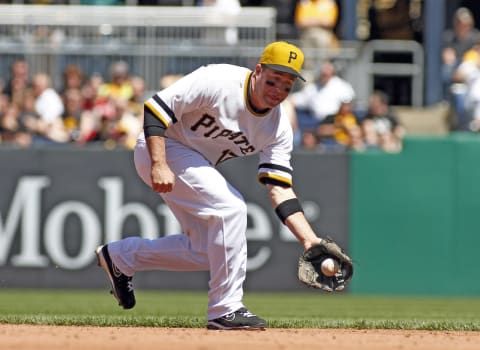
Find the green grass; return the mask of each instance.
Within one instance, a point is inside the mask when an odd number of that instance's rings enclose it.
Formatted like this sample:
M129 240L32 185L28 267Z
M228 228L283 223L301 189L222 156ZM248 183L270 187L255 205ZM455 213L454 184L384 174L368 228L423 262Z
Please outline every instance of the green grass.
M404 298L373 296L352 296L345 294L329 294L309 291L302 293L246 293L244 301L249 308L269 321L269 326L275 328L311 328L398 329L450 330L461 330L480 331L480 299L428 298ZM0 323L66 325L121 326L164 327L205 327L207 298L206 292L173 292L137 291L137 306L131 310L124 310L117 306L112 296L104 290L72 291L66 290L46 290L0 289Z

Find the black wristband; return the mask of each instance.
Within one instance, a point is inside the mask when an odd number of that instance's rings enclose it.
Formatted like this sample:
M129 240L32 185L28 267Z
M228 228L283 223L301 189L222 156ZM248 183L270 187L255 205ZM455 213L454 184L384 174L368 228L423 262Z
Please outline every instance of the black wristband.
M303 212L303 209L298 199L296 198L291 198L280 203L275 209L275 211L281 222L285 224L287 217L297 212Z

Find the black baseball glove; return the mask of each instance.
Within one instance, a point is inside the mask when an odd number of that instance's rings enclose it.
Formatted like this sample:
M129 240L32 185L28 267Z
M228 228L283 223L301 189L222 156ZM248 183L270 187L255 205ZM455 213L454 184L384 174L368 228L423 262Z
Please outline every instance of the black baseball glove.
M346 283L353 277L353 264L351 259L332 239L323 239L320 243L308 249L300 256L298 266L298 277L300 281L308 286L324 290L330 292L344 290ZM322 262L327 258L331 258L337 261L339 269L333 276L328 276L323 273L321 267Z

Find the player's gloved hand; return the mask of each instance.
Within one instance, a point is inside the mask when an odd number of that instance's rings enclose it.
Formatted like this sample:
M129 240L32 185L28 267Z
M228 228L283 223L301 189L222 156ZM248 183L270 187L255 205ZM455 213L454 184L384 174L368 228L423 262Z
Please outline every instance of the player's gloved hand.
M328 292L341 291L345 288L346 283L353 277L353 264L351 259L332 239L322 239L320 243L309 248L300 256L298 264L298 277L300 281L310 287L321 289ZM338 262L338 270L333 276L328 276L323 273L321 267L322 262L328 258L332 258Z

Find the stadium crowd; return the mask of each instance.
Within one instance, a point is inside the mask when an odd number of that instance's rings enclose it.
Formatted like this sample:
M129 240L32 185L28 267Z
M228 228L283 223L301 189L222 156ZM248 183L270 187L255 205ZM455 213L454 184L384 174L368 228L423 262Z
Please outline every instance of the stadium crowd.
M11 67L9 80L4 81L0 96L0 144L21 147L70 144L81 146L98 145L107 148L123 147L131 149L143 126L143 102L147 98L144 77L130 75L128 64L122 60L111 63L109 78L105 78L98 74L86 77L78 65L69 65L64 69L62 88L56 89L52 86L51 77L44 73L35 73L31 78L27 61L17 59ZM333 61L324 61L319 77L292 94L285 104L291 118L292 126L296 134L295 147L333 151L352 149L359 151L374 147L391 152L400 151L403 131L390 109L387 95L377 90L371 97L367 113L360 118L354 110L355 93L351 85L336 74ZM176 77L169 77L162 79L173 81Z
M63 72L62 85L54 88L50 76L42 72L31 74L27 60L18 59L10 66L10 72L0 73L0 144L18 147L71 144L80 146L97 145L107 148L123 147L131 149L143 124L143 102L147 97L145 77L130 75L128 63L117 60L111 64L109 75L105 77L100 74L86 76L79 65L68 65ZM312 150L334 151L378 149L388 152L399 152L402 148L402 139L406 132L391 107L390 97L386 91L373 91L368 100L368 106L362 110L356 109L356 93L350 83L341 76L334 61L313 62L306 60L305 67L312 75L306 84L295 90L284 104L289 113L295 134L295 147ZM452 29L445 33L442 56L443 63L442 72L444 87L444 99L453 106L457 130L480 131L480 78L480 34L476 28L471 11L461 6L455 13L452 23ZM341 45L336 33L339 15L338 2L333 0L301 0L295 1L291 20L295 28L296 38L302 47L319 48L334 50ZM399 0L383 14L377 10L377 24L372 27L382 39L414 39L414 32L403 30L392 32L382 31L380 19L388 17L388 11L398 11L404 2ZM201 5L212 5L227 6L228 1L204 1ZM237 6L256 6L256 1L242 2L235 0Z
M132 148L143 124L142 117L145 94L145 80L138 76L130 76L128 66L123 60L112 63L110 70L110 77L106 79L97 73L86 78L78 65L67 65L63 75L63 85L61 89L53 89L50 76L44 73L37 73L30 77L28 63L24 60L16 60L11 67L11 76L4 84L0 98L0 139L2 144L9 144L21 147L27 147L39 145L59 145L67 143L80 145L100 144L106 148L122 147Z

